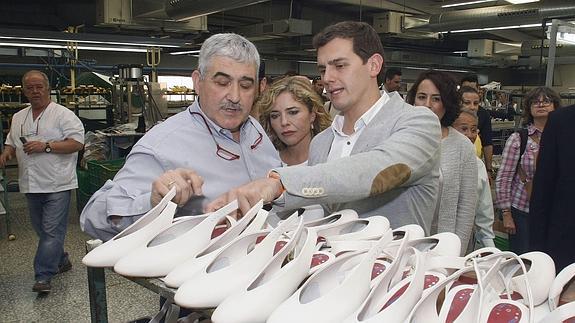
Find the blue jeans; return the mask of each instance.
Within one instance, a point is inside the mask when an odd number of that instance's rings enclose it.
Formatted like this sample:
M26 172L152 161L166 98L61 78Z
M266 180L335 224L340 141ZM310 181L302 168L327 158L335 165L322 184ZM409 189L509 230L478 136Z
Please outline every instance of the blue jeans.
M39 238L39 242L34 260L35 281L49 281L52 277L58 273L59 266L65 262L67 257L64 252L64 242L67 229L68 217L71 194L71 190L52 193L26 193L31 223Z

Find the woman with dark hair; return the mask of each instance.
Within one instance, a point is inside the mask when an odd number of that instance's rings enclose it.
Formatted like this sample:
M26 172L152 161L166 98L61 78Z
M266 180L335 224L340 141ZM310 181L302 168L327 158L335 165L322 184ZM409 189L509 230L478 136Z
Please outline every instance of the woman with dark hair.
M512 134L506 142L502 155L502 162L496 178L496 206L502 211L504 228L509 235L510 249L514 252L520 254L528 251L529 238L528 233L528 225L529 203L533 178L535 173L537 156L539 151L539 141L545 127L550 112L560 107L560 98L557 93L547 87L538 87L528 92L523 101L523 126L526 128Z
M322 99L314 90L309 81L300 76L283 77L272 83L260 96L254 107L260 114L260 122L278 151L284 165L297 165L307 162L311 138L331 125L331 119L324 109Z
M441 159L440 166L442 177L438 209L434 218L436 224L437 232L452 232L458 235L461 240L461 254L465 253L473 229L477 196L477 166L474 147L466 137L450 126L458 117L460 109L460 100L455 80L447 73L432 70L421 73L407 94L406 101L412 105L429 107L438 117L442 126ZM431 230L436 229L434 224Z

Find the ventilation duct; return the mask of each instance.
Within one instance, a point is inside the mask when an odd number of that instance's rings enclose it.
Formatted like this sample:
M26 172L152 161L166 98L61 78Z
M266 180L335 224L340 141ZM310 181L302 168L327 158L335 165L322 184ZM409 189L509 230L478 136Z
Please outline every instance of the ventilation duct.
M290 18L287 19L279 20L266 23L258 24L247 26L239 27L234 30L235 32L244 36L252 41L257 41L285 37L303 36L312 34L312 21Z
M158 4L147 1L113 0L98 0L96 8L96 25L102 27L111 27L116 28L119 26L126 29L145 30L160 30L168 32L190 32L194 31L207 30L207 17L200 17L180 22L168 20L162 4Z
M413 27L415 30L420 28L437 32L442 31L462 30L472 28L485 28L542 23L543 19L557 18L569 16L575 16L575 1L569 0L560 0L558 1L549 1L545 3L533 3L518 5L510 5L452 11L430 16L429 24L420 26Z
M165 5L167 15L172 19L180 21L211 14L256 4L267 1L265 0L230 0L226 1L208 0L166 0Z

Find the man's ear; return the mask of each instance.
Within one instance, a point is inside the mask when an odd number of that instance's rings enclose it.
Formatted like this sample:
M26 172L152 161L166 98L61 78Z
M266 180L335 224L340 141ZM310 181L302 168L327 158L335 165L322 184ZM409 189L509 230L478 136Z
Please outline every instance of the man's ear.
M194 71L193 69L192 75L191 75L195 84L196 80L199 80L201 75L199 71L200 70L195 69Z
M383 56L377 53L371 56L368 61L370 74L373 77L377 77L377 76L383 68L384 60Z

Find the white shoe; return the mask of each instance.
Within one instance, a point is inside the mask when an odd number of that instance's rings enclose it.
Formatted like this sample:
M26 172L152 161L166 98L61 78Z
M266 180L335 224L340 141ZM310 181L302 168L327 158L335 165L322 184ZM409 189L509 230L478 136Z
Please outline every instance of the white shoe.
M478 270L478 284L481 294L481 300L478 307L480 312L479 319L479 323L488 323L498 321L505 322L530 323L534 322L534 299L531 291L528 273L524 261L512 252L502 252L500 260L493 264L489 270L484 274ZM512 281L516 277L520 278L526 287L524 296L527 296L526 300L528 307L521 302L512 300L510 296L513 291L510 287L517 284ZM500 299L503 293L507 295L508 299ZM479 261L474 261L475 267L479 266ZM517 276L517 272L521 272L521 276Z
M303 223L304 227L311 228L318 232L322 230L326 230L333 227L340 225L342 223L357 219L358 219L358 214L354 210L346 209L331 214L325 217L316 219L315 218L305 217L305 210L303 214ZM295 230L295 225L294 228L290 228ZM298 214L300 213L298 209ZM311 212L310 210L306 212ZM283 220L279 222L280 224Z
M346 222L343 222L338 225L327 228L317 230L319 236L325 237L329 246L332 241L343 241L370 240L379 240L389 229L389 223L388 219L382 216L373 216L368 218L351 220Z
M305 228L298 237L294 236L291 241L279 251L254 280L245 288L229 296L216 308L211 317L213 322L222 323L230 322L245 323L265 322L274 310L294 292L302 281L307 277L310 262L316 246L317 235L313 229ZM294 252L294 259L284 264L287 255Z
M553 311L558 308L561 295L563 291L566 286L575 276L575 262L560 271L552 282L551 287L549 291L548 300L549 310Z
M174 300L178 305L189 308L210 308L218 306L226 297L249 284L252 278L257 275L274 255L276 244L288 228L292 226L292 222L297 220L297 213L295 213L271 232L267 231L258 232L238 237L219 252L209 264L182 284L174 296ZM257 243L262 237L265 237L261 242ZM300 225L299 230L304 227Z
M83 264L90 267L113 267L119 259L133 250L148 243L154 237L172 223L177 206L175 203L171 202L176 193L176 189L172 188L164 198L153 208L141 217L135 222L110 240L99 246L86 254L82 260Z
M416 224L410 224L395 229L393 230L394 236L394 242L392 242L393 244L397 240L403 239L406 234L407 234L410 240L412 240L421 239L425 237L425 233L422 227Z
M379 320L373 316L378 314L383 308L389 302L390 296L396 293L387 295L389 291L402 282L404 278L407 263L415 264L420 271L426 269L421 266L422 256L418 250L407 246L412 240L409 234L413 233L416 237L420 236L419 231L413 228L401 228L401 230L393 230L392 234L395 240L388 244L374 264L373 270L376 270L378 265L381 267L380 272L372 273L371 291L364 301L345 321L346 323L361 322L368 320ZM421 236L424 232L421 228ZM373 276L377 273L377 277Z
M575 322L575 301L571 302L560 306L555 309L538 323L560 322L569 323Z
M475 271L474 267L468 266L458 270L448 277L439 277L438 281L423 292L422 296L419 301L415 304L405 322L420 323L443 323L447 321L452 322L473 322L477 320L478 314L478 306L480 294L477 288L471 285L459 285L450 290L450 286L462 276ZM438 299L444 290L446 295L438 313ZM469 314L473 315L475 312L475 318L469 321L465 321ZM470 304L475 304L472 306L467 307ZM449 314L449 320L447 319Z
M519 256L527 266L527 271L524 275L527 275L526 279L522 279L523 274L516 275L511 278L511 283L508 287L510 290L513 298L521 302L525 305L528 305L526 296L528 292L527 289L530 288L533 298L533 305L537 306L547 301L550 293L550 289L555 279L555 265L553 259L545 253L536 251L526 253ZM529 281L529 286L525 286L525 281ZM516 268L517 272L520 268ZM518 267L520 265L514 265Z
M221 238L221 233L218 237L213 238L216 227L231 212L237 210L238 204L236 199L234 201L220 209L212 213L204 215L192 216L174 223L154 237L148 244L138 247L123 257L115 264L114 269L117 273L125 276L136 277L158 277L165 276L178 265L193 257L212 242ZM233 218L228 220L228 229L236 222ZM260 208L263 204L261 201L258 204Z
M337 258L328 266L323 268L310 277L298 290L275 310L268 319L267 323L282 323L293 322L304 323L308 322L321 323L341 322L356 309L359 307L369 292L371 279L371 274L374 262L382 252L384 248L393 238L391 230L379 240L378 244L368 251L361 251L346 253Z
M177 288L206 266L209 262L213 260L220 250L239 236L243 236L252 233L261 231L268 214L266 210L262 210L259 202L243 216L235 225L224 232L217 240L213 239L211 243L205 248L194 256L177 266L162 279L167 287Z
M424 291L421 298L413 308L406 321L414 323L437 323L452 322L457 323L478 322L480 314L483 291L477 284L477 280L482 277L492 277L498 273L502 262L505 258L498 249L496 250L484 248L481 252L474 252L465 257L448 257L436 256L428 261L431 270L438 270L436 260L443 260L447 270L462 265L457 271L446 277L434 271L426 273L430 278L434 278L435 282ZM438 300L443 293L445 293L443 303L439 304ZM478 278L474 280L473 276Z
M396 264L396 274L401 280L388 289L388 279L381 279L380 284L373 288L360 308L343 322L348 323L368 322L373 323L378 322L403 323L413 307L421 297L424 288L425 276L425 254L410 246L398 259L394 260ZM406 265L408 265L413 269L412 274L404 278ZM391 274L384 272L384 275Z

